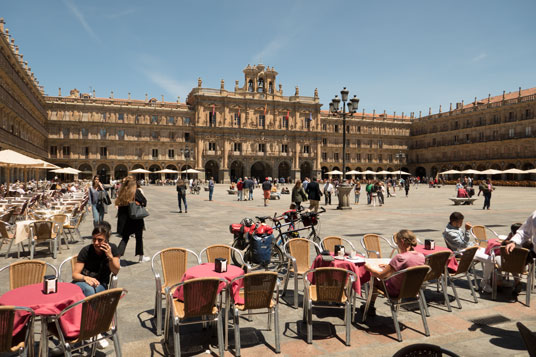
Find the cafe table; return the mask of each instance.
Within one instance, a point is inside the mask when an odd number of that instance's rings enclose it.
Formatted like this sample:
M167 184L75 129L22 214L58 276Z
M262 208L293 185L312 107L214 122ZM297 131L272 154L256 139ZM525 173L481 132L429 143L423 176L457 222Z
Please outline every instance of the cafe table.
M370 272L365 269L365 258L359 255L355 259L351 259L349 256L339 257L334 255L333 260L324 260L323 256L320 253L315 259L312 264L311 269L314 269L324 267L333 267L348 270L354 272L356 275L356 280L353 284L353 288L355 292L361 295L361 286L370 280ZM307 277L309 281L313 282L313 278L312 273Z
M434 249L426 249L425 245L420 244L420 245L415 246L414 250L421 253L426 256L435 253L442 251L447 251L451 252L451 256L447 262L447 268L451 271L456 272L459 264L454 255L452 253L454 252L448 248L436 245Z
M85 298L80 287L74 284L58 282L58 288L56 293L46 294L43 291L43 283L33 284L17 288L9 291L0 296L0 305L5 306L21 306L31 308L34 312L36 316L41 316L41 323L40 356L48 356L48 324L52 318L58 314L67 307ZM68 312L61 318L60 323L64 331L67 336L77 335L80 331L82 304ZM25 320L25 314L17 312L13 328L13 333L16 334L23 328Z

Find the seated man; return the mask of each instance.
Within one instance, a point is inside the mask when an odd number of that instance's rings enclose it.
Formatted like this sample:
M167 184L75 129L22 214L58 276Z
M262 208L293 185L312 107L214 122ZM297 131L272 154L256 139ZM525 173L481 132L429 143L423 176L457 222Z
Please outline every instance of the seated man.
M460 251L468 247L475 245L474 243L470 241L470 230L472 226L468 221L465 225L465 228L461 228L464 226L463 222L464 218L463 214L459 212L453 212L450 216L450 220L443 233L443 237L448 248L455 252ZM480 286L483 291L490 294L492 291L490 280L493 269L493 263L490 256L485 253L485 248L480 247L476 253L474 259L483 263L483 278Z

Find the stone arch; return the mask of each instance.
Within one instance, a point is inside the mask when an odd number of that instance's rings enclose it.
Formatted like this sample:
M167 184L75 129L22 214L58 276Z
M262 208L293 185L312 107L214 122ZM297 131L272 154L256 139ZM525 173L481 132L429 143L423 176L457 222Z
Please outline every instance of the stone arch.
M209 181L211 177L213 178L214 182L219 182L219 167L218 163L214 160L210 160L205 163L205 180Z
M111 172L110 167L106 164L99 164L97 168L96 173L99 177L100 181L105 184L107 184L110 182L110 178Z
M421 178L426 177L426 168L420 166L416 168L415 172L416 176L420 177Z
M114 178L115 180L119 180L127 176L128 175L128 171L126 166L122 164L118 164L120 165L115 166L114 171Z
M82 164L81 164L78 169L79 170L81 171L78 176L79 176L79 179L92 179L93 171L93 170L90 164L86 163Z
M283 161L279 163L278 168L278 178L285 178L286 181L290 176L291 172L291 166L289 162L287 161Z
M300 164L300 177L302 181L306 178L305 177L311 178L312 176L312 165L309 161L305 161Z
M251 178L258 178L256 179L261 181L260 182L264 181L264 178L267 177L271 176L271 168L269 164L265 162L257 161L251 167L251 175L250 173Z
M159 173L156 173L157 170L158 172L161 168L158 164L154 164L149 167L149 171L151 171L150 175L149 173L149 181L152 183L156 183L156 180L159 180L161 177Z
M346 165L346 169L344 171L345 173L350 171L352 170L351 167L347 166ZM352 177L352 175L345 175L346 180L347 179L351 179Z
M178 178L178 174L176 173L166 173L165 175L165 179L174 180ZM165 168L170 170L174 170L177 171L177 166L176 166L173 164L167 164Z
M326 174L329 170L328 167L324 166L322 166L321 169L321 175L322 179L328 178L328 175Z
M193 168L190 165L186 164L182 166L180 170L181 172L181 178L184 179L188 179L194 174L190 174L184 173L181 171L185 171Z
M244 166L242 162L236 160L231 163L230 168L230 173L231 179L232 181L236 181L240 178L244 178Z
M432 166L432 168L430 170L430 176L434 178L437 176L439 171L437 167L436 166Z

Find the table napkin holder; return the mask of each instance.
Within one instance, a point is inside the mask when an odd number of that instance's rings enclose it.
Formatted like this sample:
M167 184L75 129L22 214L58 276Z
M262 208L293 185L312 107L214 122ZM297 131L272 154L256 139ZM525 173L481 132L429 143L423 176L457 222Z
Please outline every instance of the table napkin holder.
M44 294L50 294L55 293L57 292L58 284L58 280L56 276L54 275L47 275L44 277L43 286L43 290Z
M329 250L324 250L321 252L322 260L328 262L335 260L333 259L335 258L331 255Z
M223 273L227 271L227 260L223 258L216 258L215 261L215 271L219 273Z
M431 239L425 239L425 249L428 250L434 250L435 248L435 241Z
M345 254L345 249L344 245L335 245L334 251L334 255L337 256L340 254L338 253L342 251L342 256L346 255Z

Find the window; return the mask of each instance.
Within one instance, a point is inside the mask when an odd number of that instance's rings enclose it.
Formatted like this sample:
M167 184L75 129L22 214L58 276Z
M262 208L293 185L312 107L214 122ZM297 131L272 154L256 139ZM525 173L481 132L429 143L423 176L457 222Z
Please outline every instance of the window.
M339 153L334 153L333 156L335 161L338 161L339 159Z
M510 128L509 131L509 137L512 138L515 136L515 130L514 128Z
M100 147L99 154L100 152L100 157L102 158L106 158L107 156L107 147Z
M324 152L322 154L322 160L325 161L327 160L327 154L328 153Z
M169 131L169 139L171 140L175 140L175 132L171 131L170 133Z
M373 146L372 140L369 140L369 148L372 148Z
M263 143L259 143L258 146L258 152L263 152L264 154L265 150L265 144Z
M185 134L184 132L184 136L185 142L189 142L190 140L190 133L186 132Z
M69 157L70 155L70 146L63 146L62 151L64 157Z
M526 109L525 112L525 119L532 119L534 115L531 109Z
M102 121L106 121L107 115L108 114L104 113L102 115Z
M334 125L334 132L338 133L339 131L339 125Z
M373 161L372 156L372 154L367 154L367 160L368 162L372 162Z
M158 124L158 116L156 115L152 115L151 118L151 123L154 124Z
M303 148L303 153L310 153L310 146L308 145L304 145Z
M436 138L433 138L432 141L432 146L436 146L437 140L436 142Z
M156 140L157 139L159 138L159 133L157 131L153 131L151 134L151 137Z
M135 118L135 124L139 124L140 117L138 116L140 115L136 115Z
M284 153L288 153L288 144L282 144L281 147L281 152Z
M171 116L168 116L168 124L175 124L175 117Z
M125 131L121 129L119 129L117 135L118 133L118 139L120 140L124 140L125 135Z
M70 136L70 132L69 128L62 128L63 138L69 138Z
M483 141L484 139L484 134L485 133L481 132L479 134L479 141Z
M284 116L282 118L282 128L284 128L288 129L289 125L289 122L288 117Z
M457 144L458 142L458 137L456 134L454 137L454 144Z
M88 136L88 129L86 128L82 128L81 131L82 138L86 138L87 140Z
M356 145L357 147L361 147L361 140L357 139L359 140L356 140Z
M240 114L236 113L234 115L234 120L233 122L234 126L239 127L240 127L241 123L241 121Z
M141 159L143 156L143 152L141 148L136 148L135 153L136 151L136 156Z
M311 120L309 118L305 118L304 121L304 128L306 129L310 129L311 125Z
M106 137L107 132L105 128L101 128L100 131L100 137L103 139L107 138Z
M259 115L258 120L258 126L264 128L265 126L265 115L263 114L261 115Z
M322 144L325 145L327 145L327 138L323 138L322 140Z
M184 125L190 125L191 123L191 119L189 117L185 117L184 119L183 117L183 121Z
M184 150L184 157L185 159L189 159L190 157L191 152L187 146Z
M118 121L124 121L124 113L119 113L118 116Z
M252 92L254 91L253 84L253 80L250 79L248 82L248 92Z
M382 163L383 161L382 154L378 154L378 159L379 163Z
M455 129L458 129L459 127L459 122L457 121L455 121L454 126Z
M361 131L361 127L359 126L357 126L357 132L360 133Z
M346 153L346 161L350 161L350 153Z
M240 152L243 150L241 150L242 148L241 143L234 143L234 151L236 152Z
M168 158L170 159L174 159L175 157L174 149L169 149L168 152Z
M470 141L470 134L466 134L466 142L469 143Z
M89 154L90 152L89 147L86 146L84 149L83 153L85 157L85 158L89 158Z
M531 136L532 134L532 129L529 125L529 127L526 127L525 134L527 136Z
M323 123L322 126L322 130L325 131L327 130L327 124Z
M152 157L153 159L157 159L158 157L158 149L152 149Z
M209 142L208 145L208 150L211 151L215 151L216 149L216 143L212 142Z
M383 144L382 140L378 140L378 146L379 148L383 148Z
M214 113L212 112L207 113L209 114L209 126L211 127L215 127L216 125L216 115L215 111Z
M356 159L357 161L361 161L361 154L359 153L356 154Z

